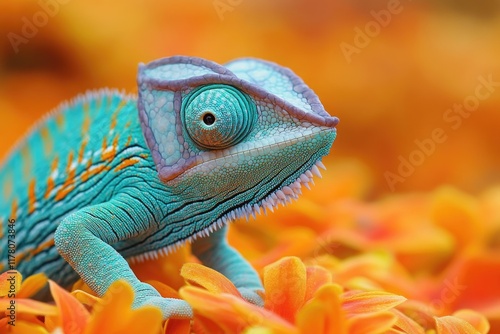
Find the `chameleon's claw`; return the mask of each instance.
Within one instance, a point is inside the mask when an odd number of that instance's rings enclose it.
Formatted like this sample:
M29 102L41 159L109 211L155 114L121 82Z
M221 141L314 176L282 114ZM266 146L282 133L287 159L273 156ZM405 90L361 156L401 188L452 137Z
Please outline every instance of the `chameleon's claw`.
M252 289L248 288L238 288L238 290L244 299L249 302L255 305L262 307L264 306L264 302L261 296L258 292Z
M159 297L150 297L144 300L134 303L134 308L137 308L145 306L153 306L159 308L161 311L164 319L174 318L181 319L189 319L193 318L193 311L189 304L185 301L180 299L169 298Z

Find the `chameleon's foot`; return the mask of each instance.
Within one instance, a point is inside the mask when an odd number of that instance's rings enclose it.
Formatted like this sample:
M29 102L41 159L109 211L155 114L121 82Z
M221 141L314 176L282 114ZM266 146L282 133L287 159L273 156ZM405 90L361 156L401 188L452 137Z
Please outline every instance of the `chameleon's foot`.
M262 307L264 306L264 302L262 298L256 291L256 290L249 288L238 288L238 290L244 299L249 302L258 306Z
M193 312L191 307L186 301L179 299L159 297L153 296L155 297L149 297L141 301L136 301L134 304L134 308L138 308L144 306L154 306L159 308L162 312L164 319L173 318L189 319L193 317Z

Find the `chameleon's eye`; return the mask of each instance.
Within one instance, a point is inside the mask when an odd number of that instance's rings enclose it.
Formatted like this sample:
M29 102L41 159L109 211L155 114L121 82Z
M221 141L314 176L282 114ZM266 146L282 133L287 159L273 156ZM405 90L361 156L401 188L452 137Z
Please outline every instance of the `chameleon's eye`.
M249 96L234 87L220 84L213 84L200 87L191 92L184 100L182 104L182 113L183 123L190 138L198 145L203 148L210 149L222 149L236 144L245 138L252 129L257 118L257 113L255 105Z

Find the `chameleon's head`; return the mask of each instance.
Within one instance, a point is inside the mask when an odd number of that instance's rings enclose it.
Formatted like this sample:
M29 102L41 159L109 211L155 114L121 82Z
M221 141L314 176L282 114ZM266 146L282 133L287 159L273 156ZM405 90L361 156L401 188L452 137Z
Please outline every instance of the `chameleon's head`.
M320 158L328 153L336 135L335 127L339 120L329 115L324 109L317 96L293 72L276 64L255 59L239 59L223 66L202 59L190 57L173 57L158 60L145 65L140 65L138 78L139 92L138 108L145 138L150 149L161 180L186 196L197 197L207 202L213 200L213 205L205 203L212 211L212 215L223 221L228 217L249 212L258 205L271 206L295 197L301 183L307 182L317 169L316 164L321 164Z

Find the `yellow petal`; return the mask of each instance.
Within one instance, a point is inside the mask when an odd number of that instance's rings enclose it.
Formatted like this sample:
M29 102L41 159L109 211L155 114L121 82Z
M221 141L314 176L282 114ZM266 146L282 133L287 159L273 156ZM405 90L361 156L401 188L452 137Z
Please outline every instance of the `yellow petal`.
M43 273L39 273L28 277L22 282L20 290L16 297L21 298L26 298L30 297L34 295L39 291L46 285L48 280L47 276Z
M89 313L85 307L73 296L54 282L49 279L50 290L59 311L58 320L55 322L56 326L61 327L65 333L83 333L83 331L88 322L89 317Z
M349 315L362 314L373 312L387 311L404 302L407 298L382 291L350 291L343 294L343 308Z
M276 262L269 265L264 268L263 277L263 282L266 293L265 296L265 308L271 311L292 323L295 323L295 314L303 305L306 292L306 282L307 276L305 266L299 258L295 257L285 257Z
M457 317L449 316L445 316L443 317L435 317L436 324L436 328L437 334L479 334L480 332L475 329L472 325L465 320L461 319Z
M70 293L81 303L92 307L95 306L97 302L98 303L102 302L102 299L86 292L81 290L75 290Z
M216 293L228 293L240 297L241 296L234 284L222 274L212 269L197 263L185 263L181 270L181 275L190 285L202 287L211 292Z
M297 314L296 319L296 323L301 333L316 333L320 334L337 333L339 334L346 333L346 329L345 314L341 307L340 293L341 295L343 289L339 286L334 284L326 284L318 289L313 298L308 303L307 302Z
M17 297L17 293L19 292L21 287L22 277L21 273L15 270L11 270L3 273L0 276L0 297L11 295L13 297Z
M247 329L244 332L244 334L274 334L274 333L271 329L259 326L255 326Z
M373 334L384 333L393 327L397 320L397 317L393 313L387 312L380 312L374 313L361 315L357 315L353 317L348 320L349 334Z

